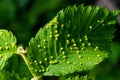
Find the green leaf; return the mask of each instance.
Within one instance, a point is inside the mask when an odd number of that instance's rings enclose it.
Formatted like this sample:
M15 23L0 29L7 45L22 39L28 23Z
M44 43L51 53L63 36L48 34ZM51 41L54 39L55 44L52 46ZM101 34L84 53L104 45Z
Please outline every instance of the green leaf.
M88 80L87 76L81 76L79 80Z
M32 38L29 44L29 51L27 56L29 60L29 63L34 72L39 75L44 73L44 75L54 75L58 76L65 75L69 73L73 73L77 71L81 71L88 70L92 69L96 64L98 64L106 58L108 56L106 56L109 52L110 48L110 44L112 40L114 31L114 26L116 22L117 12L111 12L106 9L101 8L97 7L85 6L82 5L77 7L75 6L69 7L64 10L62 10L56 15L57 16L42 28L39 30L35 37L36 38ZM80 55L84 57L82 59L78 59L78 58Z
M88 80L87 74L86 76L83 76L79 77L79 75L75 75L77 76L68 77L64 79L60 79L63 80Z
M7 64L5 68L3 69L9 72L13 72L13 71L21 77L26 77L30 79L31 78L31 74L29 70L24 61L24 59L23 61L20 55L12 55L12 56L7 62Z
M76 76L70 77L64 80L80 80L78 75Z
M50 76L56 75L54 76L65 75L71 73L77 72L90 70L91 69L96 65L100 63L100 62L104 60L104 58L106 58L108 53L101 51L95 51L90 48L85 48L87 49L83 51L79 51L81 53L77 53L78 51L67 51L65 54L67 55L61 55L61 57L57 58L58 62L57 64L51 65L48 67L49 71L44 73L45 76L49 75Z
M11 73L7 71L4 70L0 71L0 80L31 80L25 77L21 78L22 77L18 77L20 76L14 72L11 72Z
M13 54L16 50L16 39L11 32L9 32L6 30L1 29L0 32L0 70L1 70L6 66L8 62L7 63L8 60Z
M12 76L13 75L6 71L0 71L0 79L3 80L10 80Z

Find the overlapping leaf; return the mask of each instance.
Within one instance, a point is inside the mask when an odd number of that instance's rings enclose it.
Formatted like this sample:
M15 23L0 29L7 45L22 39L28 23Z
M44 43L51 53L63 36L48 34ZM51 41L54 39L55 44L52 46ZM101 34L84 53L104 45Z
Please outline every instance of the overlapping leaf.
M62 80L88 80L87 76L81 76L80 78L78 74L77 76L69 77L65 79Z
M16 42L16 39L11 32L6 31L8 30L2 30L1 28L0 33L0 70L2 70L6 65L8 60L13 54L16 50L16 44L15 46Z
M101 8L97 7L85 6L82 5L77 7L75 6L66 8L65 10L61 10L54 19L47 24L41 29L40 29L35 37L36 38L31 39L30 43L29 44L30 47L28 57L30 62L29 63L38 76L39 74L50 75L54 75L58 76L79 71L88 70L92 68L97 64L104 60L107 56L105 55L109 53L110 42L112 39L113 38L114 26L116 22L116 17L118 12L111 12L106 9ZM82 57L82 58L80 57L81 55ZM77 59L80 58L82 59Z
M0 80L31 80L25 77L23 78L19 77L19 75L14 72L11 72L11 73L7 71L4 70L0 71Z

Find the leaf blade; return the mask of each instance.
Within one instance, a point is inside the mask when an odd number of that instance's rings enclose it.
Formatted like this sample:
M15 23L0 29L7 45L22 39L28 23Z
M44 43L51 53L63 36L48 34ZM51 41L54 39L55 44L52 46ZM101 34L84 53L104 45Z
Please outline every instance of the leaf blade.
M1 70L6 66L8 62L7 63L8 60L13 54L14 53L16 52L16 40L15 36L12 36L14 35L10 32L9 32L6 30L1 29L0 32L0 70Z
M35 37L36 38L31 39L30 43L29 44L30 48L29 49L29 53L28 55L31 63L32 63L34 71L39 75L44 73L48 75L54 75L58 76L69 73L67 70L68 67L66 67L65 71L64 69L62 70L62 68L58 72L58 67L62 67L63 66L65 67L66 63L65 63L59 58L63 55L67 57L72 60L76 62L77 60L71 59L71 57L67 56L70 54L69 51L73 51L75 54L77 50L78 51L81 53L82 51L87 49L90 48L90 50L85 53L85 56L87 56L89 52L90 51L94 53L96 52L94 51L102 52L100 53L105 55L104 51L108 51L106 53L109 54L110 42L112 41L114 30L115 32L114 27L116 20L116 16L118 15L113 13L115 12L111 12L106 9L101 8L92 6L84 6L82 5L77 7L75 6L66 8L65 10L61 10L56 16L56 17L47 24L41 29L38 32ZM91 63L93 62L87 63L86 59L87 60L88 60L86 57L84 61L83 59L84 64L89 65L89 68L85 69L82 66L82 70L79 68L76 70L80 69L81 71L86 70L94 67L96 65ZM102 56L102 60L99 59L99 62L96 58L95 61L99 63L104 60L105 57L106 59L106 55ZM92 56L93 54L88 55L91 56L91 59L94 59L95 56ZM71 55L74 57L79 55L73 54ZM77 71L74 69L78 67L78 66L74 68L73 72ZM52 67L48 67L52 65L54 65ZM55 65L58 65L56 68ZM102 17L99 15L103 15ZM92 64L90 67L90 63ZM74 65L70 65L68 66L72 66ZM50 71L48 71L49 69L50 68ZM61 63L61 65L58 64ZM63 71L64 72L60 72L61 71ZM108 30L110 31L105 31Z

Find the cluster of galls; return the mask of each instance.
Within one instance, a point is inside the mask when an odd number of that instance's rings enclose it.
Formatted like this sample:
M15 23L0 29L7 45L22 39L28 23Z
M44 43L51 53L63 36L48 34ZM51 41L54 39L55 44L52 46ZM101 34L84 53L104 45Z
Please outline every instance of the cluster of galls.
M56 22L57 20L55 17L53 21L52 19L52 22L48 23L43 29L45 31L42 36L42 39L40 36L40 41L38 43L36 47L37 48L36 53L37 51L36 55L38 52L40 57L36 56L39 57L35 60L30 62L31 63L29 64L34 66L33 69L35 72L40 72L41 73L45 72L49 70L48 66L51 65L56 64L59 62L57 61L59 60L55 59L57 55L57 53L54 48L55 48L56 41L58 40L59 35L57 29L56 30L57 26L55 25L52 24L54 23L55 24L59 24ZM53 48L50 47L52 45ZM53 49L54 51L51 50Z
M69 61L68 59L67 61L67 57L66 54L67 54L66 50L62 46L59 48L59 52L57 51L58 49L57 49L54 47L53 47L55 51L53 51L50 53L47 51L44 50L48 48L47 45L41 46L41 44L38 44L37 47L40 54L41 52L40 56L41 54L43 58L42 59L44 60L36 61L36 60L32 63L30 64L34 64L39 66L40 68L39 70L35 69L35 72L44 72L49 70L48 65L53 65L58 63L59 61L55 58L61 55L64 62L65 60L66 64L70 64L73 63L71 64L76 65L77 63ZM78 55L78 59L82 59L85 57L81 55L81 52L85 51L86 48L91 47L92 44L89 41L88 43L88 39L87 35L86 35L80 39L76 40L73 38L72 37L74 36L70 36L73 34L67 34L66 36L66 40L65 44L70 51L75 51L74 55L76 52ZM61 36L61 32L58 32L58 28L57 24L58 26L57 18L55 18L51 21L53 22L48 23L46 27L45 25L45 29L47 30L47 39L45 39L42 41L46 44L49 44L49 42L47 42L48 38L50 39L48 40L52 40L54 46L54 43L57 47L57 42L60 36ZM94 49L94 51L99 51L99 47L97 45ZM61 24L60 28L59 29L63 30L64 26L64 24ZM91 26L89 26L89 30L92 30L93 27ZM87 60L90 61L93 59L89 57L88 58ZM100 53L99 55L98 53L97 57L101 57ZM82 61L81 63L80 61L79 65L83 65ZM103 21L98 21L101 23L103 23ZM53 23L56 25L52 26L50 25L53 25ZM69 19L69 23L71 22ZM44 49L43 51L41 50ZM62 33L64 33L63 31ZM52 53L53 52L55 53Z
M7 41L7 36L2 32L0 32L0 42L1 40L0 45L0 51L3 50L1 51L5 50L9 50L15 47L16 42L8 42L13 40L9 40L9 37Z
M11 36L10 35L7 31L3 30L4 31L0 31L0 53L1 51L0 58L4 57L3 58L3 59L1 60L6 61L8 60L8 56L10 56L10 54L7 55L3 53L6 52L6 54L8 50L11 51L14 47L15 49L15 46L16 42L11 42L14 41L15 41L13 37Z
M73 34L67 34L66 43L65 43L67 46L68 52L64 51L64 49L62 46L60 49L62 56L63 61L67 63L65 64L70 64L77 65L77 63L73 61L68 60L66 54L69 54L69 51L74 51L76 52L72 53L73 54L77 53L78 55L78 59L84 59L84 56L80 55L85 51L86 48L93 47L92 45L88 40L88 38L86 34L83 38L76 40L70 36ZM99 51L99 47L97 46L92 50L97 51ZM87 57L89 58L85 58L86 60L91 61L92 59L92 57ZM98 54L95 56L101 58L101 56L102 55ZM85 63L80 62L79 65L83 65ZM92 30L92 26L90 26L89 29ZM62 26L60 27L63 27L63 23Z

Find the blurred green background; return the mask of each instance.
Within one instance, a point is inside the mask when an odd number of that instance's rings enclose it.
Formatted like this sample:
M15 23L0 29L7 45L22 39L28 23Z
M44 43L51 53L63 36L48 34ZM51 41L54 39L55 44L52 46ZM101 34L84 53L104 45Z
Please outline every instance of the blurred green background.
M24 45L22 46L27 47L28 45L28 43L32 36L33 37L34 37L38 30L51 20L57 13L57 12L66 7L72 5L78 5L82 4L87 5L102 5L103 3L99 3L99 1L100 1L106 1L104 0L0 0L0 29L6 29L13 32L13 33L17 38L17 44ZM112 51L112 53L110 57L98 66L90 73L90 75L94 76L90 78L97 80L120 80L120 24L116 24L116 28L115 37L113 40L113 44L111 49ZM107 1L106 3L104 2L104 6L101 7L107 7L109 10L110 8L108 7L111 6L113 9L119 9L120 7L120 1L118 0L106 0ZM113 4L114 7L112 7L111 3L112 4ZM118 21L119 23L119 19L118 17ZM106 6L107 5L109 5L110 6ZM96 78L94 77L95 75L96 77Z

